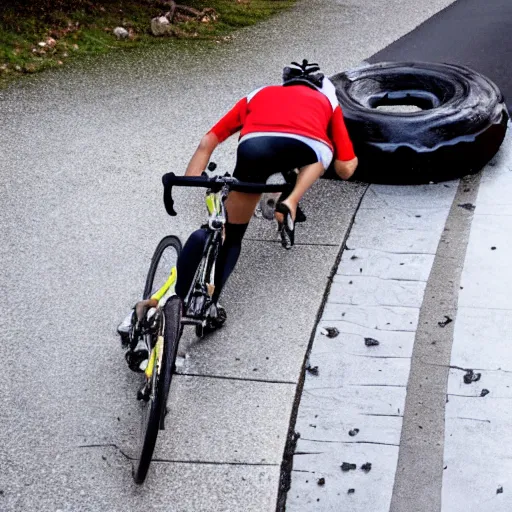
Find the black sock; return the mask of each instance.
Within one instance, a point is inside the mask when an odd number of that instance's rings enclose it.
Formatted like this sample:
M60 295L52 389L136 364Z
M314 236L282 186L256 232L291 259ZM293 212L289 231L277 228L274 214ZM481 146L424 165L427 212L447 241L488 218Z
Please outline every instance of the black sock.
M175 289L178 296L184 300L189 290L196 271L202 256L208 233L206 229L199 229L192 233L185 244L177 262L177 280Z
M216 302L228 278L235 267L241 251L241 243L248 226L248 224L232 224L228 222L225 226L225 230L226 238L219 252L216 264L215 285L215 289L212 301Z

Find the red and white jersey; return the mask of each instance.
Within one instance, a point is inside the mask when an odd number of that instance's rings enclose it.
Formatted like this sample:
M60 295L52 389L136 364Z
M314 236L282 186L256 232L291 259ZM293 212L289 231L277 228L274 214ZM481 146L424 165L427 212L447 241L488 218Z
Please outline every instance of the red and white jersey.
M240 137L257 132L294 134L314 139L324 143L332 150L336 159L346 161L355 158L354 150L345 125L341 109L336 98L334 84L324 77L322 90L316 90L305 85L296 85L284 86L280 85L266 86L256 90L238 102L210 131L214 133L221 142L240 130Z

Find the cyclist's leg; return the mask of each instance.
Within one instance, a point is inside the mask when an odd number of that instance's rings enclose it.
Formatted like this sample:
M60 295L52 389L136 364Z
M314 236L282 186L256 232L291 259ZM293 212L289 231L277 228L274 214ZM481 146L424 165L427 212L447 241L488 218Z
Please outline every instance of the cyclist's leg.
M228 217L228 221L225 226L225 239L218 256L216 265L215 290L212 301L217 302L222 289L237 263L241 250L242 240L260 197L260 194L249 194L238 192L231 192L228 197L225 203Z
M324 166L322 162L317 162L301 168L294 188L292 191L282 202L287 205L291 212L293 220L295 218L298 204L307 190L321 177L325 170ZM276 212L276 217L281 223L283 220L283 214Z
M218 256L216 264L215 289L213 300L216 302L224 285L235 266L241 251L241 243L250 219L259 200L261 194L248 194L236 192L231 192L225 203L229 221L225 224L225 239ZM177 263L177 276L176 291L177 295L184 299L189 290L197 268L200 262L207 236L207 231L202 228L192 233L184 246Z
M207 237L207 231L204 229L199 229L192 233L185 244L179 257L177 263L177 280L175 290L177 295L183 300L186 296L189 290L196 271L202 256Z
M237 150L237 160L234 176L242 181L265 183L270 175L288 168L302 167L305 171L309 166L304 164L317 161L317 157L313 150L296 140L288 138L263 136L249 139L240 143ZM217 261L214 300L218 299L223 286L236 265L241 249L241 243L249 222L260 199L261 194L250 194L239 192L231 192L225 203L229 221L226 225L226 237ZM295 197L300 198L316 178L310 184L310 170L299 184L294 187L297 192L292 201L295 201ZM322 166L319 176L324 171ZM296 203L293 212L295 216Z

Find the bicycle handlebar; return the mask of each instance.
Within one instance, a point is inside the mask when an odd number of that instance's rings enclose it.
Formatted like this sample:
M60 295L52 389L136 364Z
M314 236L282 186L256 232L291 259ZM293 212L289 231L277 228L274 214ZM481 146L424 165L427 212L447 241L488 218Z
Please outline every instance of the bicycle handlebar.
M250 193L285 192L289 192L293 189L293 185L287 183L281 184L268 184L243 182L231 177L219 177L221 176L210 177L206 176L204 172L202 176L186 177L188 176L177 176L171 172L163 175L162 180L164 188L164 203L167 213L171 216L178 215L174 209L174 201L172 197L172 187L175 185L179 186L211 188L214 191L219 191L224 185L228 185L230 190L235 191Z

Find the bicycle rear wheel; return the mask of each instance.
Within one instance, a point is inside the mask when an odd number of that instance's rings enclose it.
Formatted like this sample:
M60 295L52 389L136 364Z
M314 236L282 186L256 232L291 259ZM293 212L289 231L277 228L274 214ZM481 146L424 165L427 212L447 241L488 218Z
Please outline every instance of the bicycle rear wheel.
M181 241L175 235L170 235L163 238L159 243L153 255L148 273L144 290L143 299L149 299L166 281L172 269L176 264L182 249Z
M148 382L150 389L148 400L142 400L142 417L139 455L133 469L133 478L137 484L142 484L145 480L152 458L159 429L163 430L167 406L167 400L172 377L175 367L175 362L181 329L182 302L178 296L173 295L166 303L163 309L163 335L157 342L155 350L155 359ZM159 343L163 344L160 349Z

